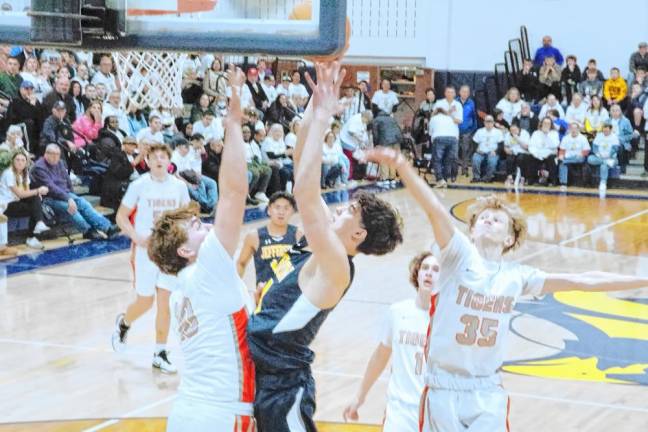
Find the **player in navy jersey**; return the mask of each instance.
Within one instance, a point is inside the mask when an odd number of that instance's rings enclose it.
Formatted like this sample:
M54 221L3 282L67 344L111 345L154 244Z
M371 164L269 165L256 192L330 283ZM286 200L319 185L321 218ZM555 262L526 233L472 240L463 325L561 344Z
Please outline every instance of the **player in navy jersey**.
M354 270L352 259L356 254L381 255L391 252L402 241L401 220L390 204L368 193L357 194L348 205L331 214L322 199L320 185L322 157L322 142L332 116L339 112L338 96L344 73L336 62L331 64L316 64L318 85L307 76L307 80L313 90L313 97L305 114L293 156L296 168L294 192L302 220L305 239L290 250L290 260L283 260L277 272L279 278L261 298L255 314L251 317L248 327L248 340L255 365L257 389L254 409L259 432L317 431L313 418L315 410L315 386L310 367L315 357L309 346L328 314L339 302L352 282Z
M302 235L297 226L288 223L296 210L296 203L292 195L283 191L273 193L269 200L267 211L270 220L267 225L247 233L237 261L237 265L239 276L243 277L247 265L251 258L254 258L256 281L254 292L256 299L263 292L264 286L266 290L277 280L276 270L288 251Z

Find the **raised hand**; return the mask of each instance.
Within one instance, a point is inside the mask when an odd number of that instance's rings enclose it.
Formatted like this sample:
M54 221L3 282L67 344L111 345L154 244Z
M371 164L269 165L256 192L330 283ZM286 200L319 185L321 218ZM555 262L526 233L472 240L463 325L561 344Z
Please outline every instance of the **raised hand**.
M231 63L228 69L228 77L231 88L231 94L227 116L227 120L240 126L243 115L241 108L241 102L240 98L241 94L241 89L246 80L245 75L240 68L236 67Z
M370 162L374 162L378 164L383 164L388 166L392 168L398 169L408 164L407 160L400 151L398 151L388 148L378 148L370 150L365 153L364 160Z
M317 74L317 84L312 79L310 74L306 73L305 78L313 93L313 106L315 117L323 120L327 120L332 116L340 112L343 108L338 99L341 85L346 74L346 70L341 70L340 63L336 61L331 63L317 63L315 67Z

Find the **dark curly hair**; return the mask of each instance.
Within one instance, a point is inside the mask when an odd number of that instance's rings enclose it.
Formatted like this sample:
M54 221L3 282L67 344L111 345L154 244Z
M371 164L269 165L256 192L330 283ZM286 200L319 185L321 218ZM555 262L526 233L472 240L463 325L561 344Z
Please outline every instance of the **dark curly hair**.
M358 251L368 255L383 255L393 251L399 244L403 242L402 227L403 227L402 220L396 209L390 204L371 193L363 192L359 192L354 197L360 207L362 224L367 233L365 240L357 247Z

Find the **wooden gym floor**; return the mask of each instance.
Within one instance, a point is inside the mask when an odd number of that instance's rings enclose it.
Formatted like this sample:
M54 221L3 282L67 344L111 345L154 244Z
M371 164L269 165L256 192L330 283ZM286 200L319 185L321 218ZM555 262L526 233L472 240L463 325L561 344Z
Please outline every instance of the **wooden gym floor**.
M132 296L128 258L124 242L108 247L87 243L4 264L5 279L0 285L0 431L162 431L176 391L183 365L176 339L170 341L171 356L181 370L179 376L165 376L151 371L154 314L149 312L132 328L126 353L114 354L109 344L115 315L126 307ZM614 294L566 294L523 300L517 304L504 379L511 396L511 425L516 431L647 431L648 423L648 289ZM351 290L328 319L314 343L317 358L314 367L318 388L318 420L322 422L322 431L378 431L383 414L387 374L377 383L360 412L363 425L341 425L342 408L356 390L388 305L415 294L407 282L407 265L412 256L432 243L431 231L421 212L404 190L389 190L382 195L398 207L405 220L405 242L393 255L381 258L357 257L357 277ZM614 195L603 201L590 192L571 192L567 195L540 190L507 197L521 205L529 216L530 239L513 258L546 270L573 271L593 269L648 275L648 194ZM466 208L475 197L491 192L483 189L459 186L440 193L463 230ZM330 203L349 199L345 191L328 195ZM245 228L255 228L264 222L258 219ZM251 284L252 265L244 278Z

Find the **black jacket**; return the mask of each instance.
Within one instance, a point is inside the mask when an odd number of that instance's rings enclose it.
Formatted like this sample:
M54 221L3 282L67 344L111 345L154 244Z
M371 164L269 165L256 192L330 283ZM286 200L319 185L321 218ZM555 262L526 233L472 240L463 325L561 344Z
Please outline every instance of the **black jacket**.
M402 133L400 128L394 118L381 110L372 121L372 128L374 145L389 147L402 143Z
M40 137L40 153L43 154L46 146L51 143L55 143L62 147L62 151L65 152L70 151L65 141L74 141L74 138L71 125L65 121L61 121L53 115L50 115L44 122Z
M13 99L9 107L7 115L9 124L14 124L25 123L31 151L36 152L37 150L40 134L43 125L42 108L41 103L37 101L34 105L19 95L19 96Z
M265 111L263 107L263 102L268 102L268 98L263 89L261 84L257 81L257 90L255 90L253 84L247 79L246 83L252 95L253 100L256 108L260 110Z
M55 91L57 90L53 90L43 98L42 104L43 114L43 118L46 118L51 115L52 109L54 105L57 101L62 101L66 104L68 122L71 124L76 120L75 105L71 95L67 94L62 96Z
M211 148L207 147L207 157L202 163L202 174L207 176L217 181L218 179L221 162L222 153L215 153Z
M128 185L130 181L130 177L134 170L125 152L118 148L109 155L108 169L104 175L102 183L101 196L100 205L107 207L117 209Z

